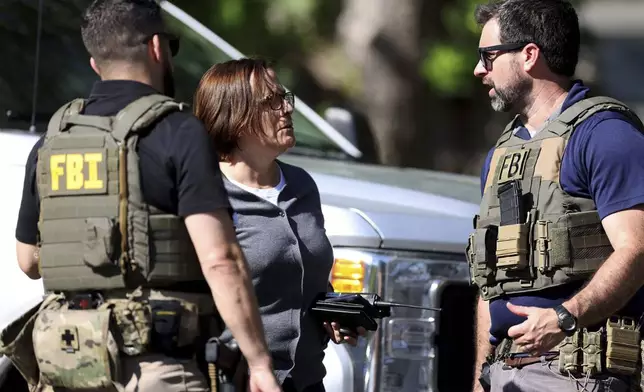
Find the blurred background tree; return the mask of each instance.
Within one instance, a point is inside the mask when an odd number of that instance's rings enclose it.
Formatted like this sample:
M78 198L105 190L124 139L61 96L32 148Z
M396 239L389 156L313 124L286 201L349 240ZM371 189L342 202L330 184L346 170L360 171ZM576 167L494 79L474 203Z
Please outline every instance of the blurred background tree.
M272 59L283 83L321 114L329 106L344 106L364 120L358 129L360 146L368 162L472 174L478 174L484 156L497 138L509 115L494 113L490 107L486 90L472 72L478 60L477 51L479 32L473 17L474 8L481 0L214 0L206 1L174 0L175 4L248 56L260 56ZM66 100L87 93L94 78L80 40L80 14L90 0L45 0L40 76L38 107L45 117ZM0 40L6 60L0 63L0 111L9 108L31 109L33 69L38 0L5 0L0 5ZM185 85L184 80L195 81L205 70L204 65L220 60L216 56L204 54L202 63L182 64L183 71L191 74L191 78L177 77L185 91L194 91L195 85ZM9 81L24 80L24 89L17 93L3 94ZM197 52L199 48L186 45L181 50ZM61 70L66 70L64 79L60 77Z
M174 0L176 4L245 54L262 56L274 60L282 82L320 113L329 106L341 106L350 109L366 120L366 126L358 129L367 160L388 165L407 166L473 174L479 171L483 158L510 116L492 113L486 91L472 74L478 60L477 48L480 31L473 18L475 6L482 0L218 0L201 3L190 0Z
M368 160L389 165L418 167L459 172L476 172L486 143L486 134L493 136L498 130L485 131L489 118L488 102L472 72L478 58L476 50L479 30L472 17L477 0L337 0L331 1L299 0L221 0L199 3L189 0L175 0L176 4L247 55L258 55L274 60L283 83L320 112L330 105L346 107L364 117L368 126L358 130Z

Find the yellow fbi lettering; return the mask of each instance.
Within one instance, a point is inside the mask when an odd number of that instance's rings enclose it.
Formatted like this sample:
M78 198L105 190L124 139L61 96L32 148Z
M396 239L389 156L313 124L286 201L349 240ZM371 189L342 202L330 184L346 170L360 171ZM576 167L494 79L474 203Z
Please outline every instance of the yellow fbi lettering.
M499 162L500 167L498 177L498 183L502 183L513 180L523 178L529 151L528 149L521 149L523 150L509 152L502 157Z
M51 191L99 191L105 189L105 182L103 173L105 165L103 152L92 152L90 153L78 153L54 154L50 156Z

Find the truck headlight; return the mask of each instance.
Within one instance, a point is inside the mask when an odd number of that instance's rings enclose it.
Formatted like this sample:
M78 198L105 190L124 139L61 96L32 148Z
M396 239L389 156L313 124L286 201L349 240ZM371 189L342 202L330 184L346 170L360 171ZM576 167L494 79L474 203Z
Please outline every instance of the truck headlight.
M388 334L386 338L387 346L387 354L394 358L420 359L431 358L434 356L433 345L433 338L436 331L435 323L435 319L431 317L425 320L419 319L414 319L398 318L385 321L386 327Z
M354 366L355 390L374 392L407 390L433 392L436 381L436 359L437 355L434 338L438 332L439 312L401 307L391 309L391 317L378 321L379 328L366 339L361 339L357 348L349 348ZM462 255L446 255L378 250L335 248L335 264L330 277L336 291L377 293L386 301L431 307L440 307L440 299L433 289L437 282L452 281L469 282L469 268Z

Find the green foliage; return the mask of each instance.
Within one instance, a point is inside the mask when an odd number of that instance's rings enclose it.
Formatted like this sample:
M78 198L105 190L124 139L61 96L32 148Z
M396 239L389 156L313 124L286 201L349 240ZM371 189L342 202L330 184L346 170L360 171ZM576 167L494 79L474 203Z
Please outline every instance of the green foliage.
M196 2L192 0L174 0L175 4L185 10L245 54L267 57L275 61L275 68L286 84L295 83L304 76L307 58L333 44L337 19L343 6L341 1L291 0L215 0L207 2ZM447 1L431 0L437 4L446 3L440 9L443 34L439 37L427 37L426 54L420 65L419 72L435 92L449 96L468 94L472 85L472 71L477 62L476 46L479 30L473 19L473 9L482 0L459 0ZM350 77L351 70L339 68L337 74L347 73L345 79Z
M474 87L472 73L479 58L476 50L478 37L480 30L473 17L476 5L482 2L481 0L457 0L448 2L441 10L441 19L445 33L444 38L440 39L430 39L430 44L427 45L427 52L421 65L421 72L435 92L447 96L468 96Z
M236 0L220 0L219 10L222 17L222 21L225 26L229 26L242 25L244 22L245 13L243 8L242 3Z
M331 42L335 31L335 21L342 5L337 1L295 0L214 0L207 2L197 2L193 0L173 0L174 4L183 9L247 56L260 56L271 60L282 82L290 88L297 89L298 82L303 79L308 56ZM200 64L201 72L205 71L204 64Z
M422 64L422 74L436 90L444 94L452 95L466 92L470 84L465 78L465 74L469 72L470 68L469 64L468 57L464 51L452 45L438 43L429 49L427 55Z

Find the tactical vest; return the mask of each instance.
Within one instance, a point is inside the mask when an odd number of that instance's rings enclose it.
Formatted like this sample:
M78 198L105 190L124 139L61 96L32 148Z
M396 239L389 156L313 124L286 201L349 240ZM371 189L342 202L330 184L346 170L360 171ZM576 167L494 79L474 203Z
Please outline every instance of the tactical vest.
M61 107L50 120L43 145L38 151L37 184L40 201L39 234L39 266L45 290L54 291L107 290L140 287L161 288L172 283L203 280L200 265L182 218L161 211L146 203L141 190L137 144L139 132L146 130L162 117L173 111L184 110L184 105L162 95L149 95L134 101L114 116L106 117L81 114L86 101L77 99Z
M571 196L563 190L559 181L560 168L568 141L577 126L592 115L600 111L611 110L624 114L635 126L644 132L644 127L639 119L625 104L609 97L592 97L574 104L549 123L533 139L525 140L515 136L513 130L517 117L509 123L497 142L492 157L479 213L474 218L474 229L469 238L466 253L468 258L472 283L477 285L484 300L494 299L504 294L533 293L543 289L590 278L614 250L603 228L594 202L590 199Z

